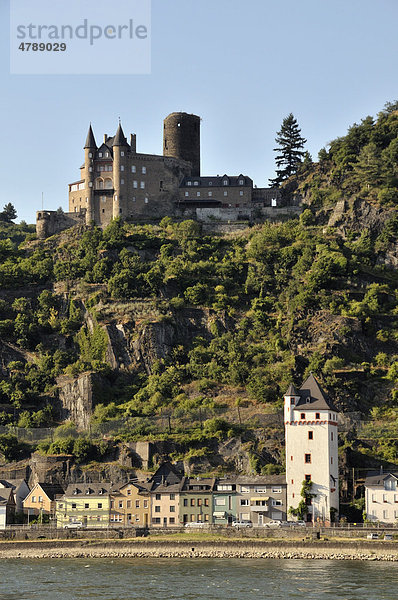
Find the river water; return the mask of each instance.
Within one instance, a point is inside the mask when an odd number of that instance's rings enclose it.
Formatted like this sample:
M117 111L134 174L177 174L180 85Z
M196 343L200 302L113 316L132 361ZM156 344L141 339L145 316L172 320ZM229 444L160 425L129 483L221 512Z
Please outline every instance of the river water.
M398 563L376 562L310 560L208 559L103 559L87 560L81 559L0 560L0 600L133 600L216 600L292 599L369 600L398 599L397 583Z

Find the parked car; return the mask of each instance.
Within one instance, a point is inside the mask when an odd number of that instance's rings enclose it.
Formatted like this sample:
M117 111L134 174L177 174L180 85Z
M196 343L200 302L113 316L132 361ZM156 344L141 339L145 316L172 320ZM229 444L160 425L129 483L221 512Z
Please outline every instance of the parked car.
M82 529L84 526L82 522L78 522L76 521L74 522L70 522L64 525L64 528L67 529Z
M282 526L282 525L281 521L275 520L273 520L266 523L265 522L265 526L271 528L277 528Z
M294 521L293 524L294 526L305 527L306 527L306 525L305 521L301 520L297 520L299 521Z
M384 536L384 540L391 541L393 540L393 534L389 534L387 532Z
M379 539L379 534L377 533L368 533L367 535L367 539Z
M232 524L233 527L242 528L254 527L253 526L253 524L251 520L243 520L241 521L234 521Z
M190 528L201 528L208 527L209 525L209 523L205 522L187 522L185 525L185 527Z

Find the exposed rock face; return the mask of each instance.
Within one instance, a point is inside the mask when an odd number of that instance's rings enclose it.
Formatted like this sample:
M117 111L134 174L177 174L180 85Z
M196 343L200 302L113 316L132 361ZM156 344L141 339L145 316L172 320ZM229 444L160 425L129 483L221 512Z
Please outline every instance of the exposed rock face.
M336 203L329 217L328 225L339 228L340 233L344 236L346 232L355 231L362 231L366 229L375 234L379 233L386 221L390 219L394 212L394 209L388 209L377 206L359 198L350 201L342 200Z
M137 340L132 343L136 362L144 365L148 374L152 373L152 367L155 361L166 357L172 350L175 340L175 328L171 323L165 322L154 322L144 326L140 332Z
M94 386L99 383L99 375L91 373L84 373L75 378L62 376L57 379L57 384L59 389L60 415L62 420L69 420L75 423L79 429L88 429L93 409L95 403L93 397Z

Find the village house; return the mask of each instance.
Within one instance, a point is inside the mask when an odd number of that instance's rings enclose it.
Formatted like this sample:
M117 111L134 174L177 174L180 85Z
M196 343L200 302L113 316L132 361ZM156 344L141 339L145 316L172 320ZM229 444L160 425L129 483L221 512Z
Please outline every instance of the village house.
M9 488L13 489L16 506L16 513L23 513L23 502L29 493L30 489L25 479L10 479L8 480L0 480L0 488Z
M185 478L180 495L180 506L179 523L184 525L190 522L212 523L212 494L215 483L215 479L205 478Z
M15 509L15 503L14 494L12 488L0 488L0 530L5 529L7 525L14 523Z
M391 472L383 473L382 468L378 473L374 472L369 472L365 480L365 504L366 520L373 522L379 522L393 524L398 523L398 488L397 484L398 478L398 472Z
M180 496L184 483L184 476L178 472L175 466L168 462L162 464L149 481L149 487L151 494L151 524L155 527L175 527L179 525L180 503Z
M105 528L109 526L110 512L110 499L111 483L83 483L81 484L70 484L67 488L64 495L57 500L56 505L56 514L57 528L64 528L74 523L81 523L83 527L94 528Z
M274 520L285 521L287 518L286 495L286 482L285 475L273 475L271 476L250 476L252 477L240 476L236 481L236 487L237 521L243 521L248 520L252 521L253 526L265 526L269 521Z
M213 496L213 524L226 525L231 524L236 520L237 516L236 493L236 479L224 478L226 479L218 479L214 487Z
M118 524L124 526L148 527L150 523L151 513L151 496L145 483L136 481L132 481L120 487L118 490L111 493L110 508L110 524L114 525Z
M58 484L37 483L27 495L23 502L23 510L26 515L28 515L28 522L30 517L47 516L51 518L55 516L55 507L56 499L64 493L64 489Z

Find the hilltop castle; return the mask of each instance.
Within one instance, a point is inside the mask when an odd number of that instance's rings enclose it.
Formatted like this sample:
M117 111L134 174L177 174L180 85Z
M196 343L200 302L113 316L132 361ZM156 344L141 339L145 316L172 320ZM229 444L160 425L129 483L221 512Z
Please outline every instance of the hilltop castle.
M80 170L80 179L69 185L69 212L51 211L37 211L37 232L39 237L46 237L77 223L94 223L99 226L106 226L116 217L134 220L155 220L167 216L204 220L213 219L227 221L252 220L254 212L268 216L282 208L284 204L279 190L254 187L252 179L246 175L202 176L200 164L200 116L184 113L171 113L163 122L163 155L146 154L137 152L136 135L132 134L128 143L120 123L114 136L104 135L103 142L98 146L90 123L84 148L85 158ZM299 206L284 206L284 212L300 212Z

